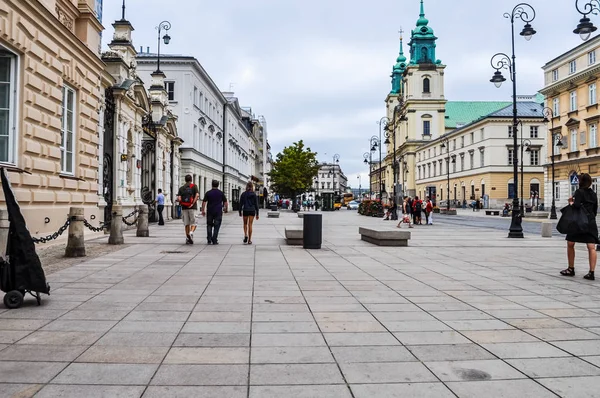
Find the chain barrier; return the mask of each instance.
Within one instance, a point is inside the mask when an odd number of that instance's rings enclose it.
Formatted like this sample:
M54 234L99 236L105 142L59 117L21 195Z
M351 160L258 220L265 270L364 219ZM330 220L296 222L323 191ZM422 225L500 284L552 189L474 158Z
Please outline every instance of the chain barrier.
M52 234L45 237L42 237L38 238L32 237L33 242L37 244L38 243L46 243L52 240L56 240L59 236L63 234L70 224L70 218L67 218L67 219L64 225L59 228L58 231Z
M138 211L140 210L136 209L126 216L122 217L122 221L128 226L132 226L136 225L137 221L137 216L132 222L128 222L127 219L140 212Z
M85 218L83 221L85 227L86 227L92 231L95 232L100 232L104 230L108 225L107 225L103 223L98 227L95 227L90 224Z

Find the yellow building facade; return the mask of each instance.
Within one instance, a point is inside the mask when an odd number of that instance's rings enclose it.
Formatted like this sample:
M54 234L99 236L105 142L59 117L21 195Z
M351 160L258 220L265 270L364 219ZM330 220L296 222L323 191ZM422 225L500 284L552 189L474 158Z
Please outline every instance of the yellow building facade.
M32 235L53 233L66 222L69 206L84 207L86 219L93 215L99 220L98 155L100 80L104 66L99 53L102 27L95 12L96 0L3 0L0 4L0 88L3 94L0 100L0 166L6 168Z
M545 179L547 183L547 197L554 195L557 209L568 204L568 199L578 187L578 174L588 173L593 177L594 189L598 193L600 178L600 151L598 131L600 124L600 114L597 91L600 87L600 58L600 36L597 36L550 61L543 66L545 86L540 92L546 97L548 132L547 136L548 152L545 168ZM554 186L552 182L552 166L554 162Z

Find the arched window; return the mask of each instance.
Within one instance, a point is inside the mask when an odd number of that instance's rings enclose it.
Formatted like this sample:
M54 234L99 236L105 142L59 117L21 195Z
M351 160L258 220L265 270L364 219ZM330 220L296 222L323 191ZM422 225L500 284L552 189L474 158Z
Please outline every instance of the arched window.
M423 93L430 93L430 79L428 78L424 78L423 81Z

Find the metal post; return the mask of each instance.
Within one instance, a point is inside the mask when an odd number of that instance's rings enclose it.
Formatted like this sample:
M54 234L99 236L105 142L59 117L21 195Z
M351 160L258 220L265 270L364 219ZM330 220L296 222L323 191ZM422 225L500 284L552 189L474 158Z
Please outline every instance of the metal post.
M515 149L513 152L515 156L513 160L514 194L512 214L512 218L508 237L513 238L524 238L521 222L521 216L519 207L518 182L518 163L516 147L517 149L517 138L516 134L517 128L517 105L516 66L515 46L514 31L514 11L511 20L511 39L512 61L512 86L513 96L512 100L513 104L513 148Z
M549 218L554 220L557 219L556 207L555 200L555 143L556 138L554 132L554 115L552 109L547 106L544 110L544 114L546 121L550 120L551 124L551 128L550 132L551 138L551 157L552 187L551 185L552 198L551 209Z
M86 256L84 237L84 207L70 207L69 214L70 223L68 230L68 239L65 251L65 257L82 257Z

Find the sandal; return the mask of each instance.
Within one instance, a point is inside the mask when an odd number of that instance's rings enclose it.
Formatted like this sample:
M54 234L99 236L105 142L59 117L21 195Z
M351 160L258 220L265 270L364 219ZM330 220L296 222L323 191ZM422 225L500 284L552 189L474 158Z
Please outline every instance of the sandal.
M252 240L251 242L249 239L247 244L250 245L252 244Z
M595 280L594 272L592 271L591 271L583 277L584 279L589 280Z
M564 276L575 276L575 272L574 268L570 267L567 268L567 269L560 271L560 274Z

